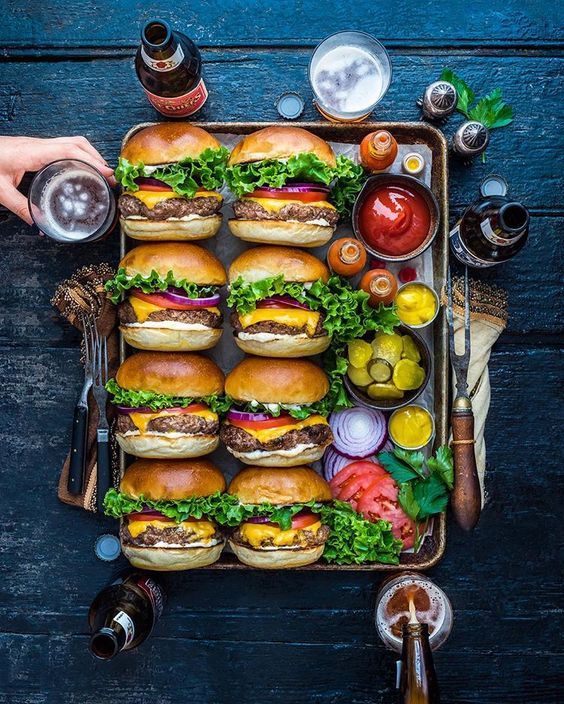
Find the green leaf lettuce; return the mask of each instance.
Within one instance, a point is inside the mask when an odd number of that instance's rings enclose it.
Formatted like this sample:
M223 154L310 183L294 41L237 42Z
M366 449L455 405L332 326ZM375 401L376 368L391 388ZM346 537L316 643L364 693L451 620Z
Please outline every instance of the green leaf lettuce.
M147 277L137 273L134 277L128 276L125 269L120 267L114 277L105 283L105 289L109 294L111 301L115 304L119 303L130 289L137 288L146 293L153 293L166 290L170 287L183 289L187 296L192 299L209 297L217 293L219 287L210 285L198 285L185 279L176 278L171 269L164 278L155 269Z

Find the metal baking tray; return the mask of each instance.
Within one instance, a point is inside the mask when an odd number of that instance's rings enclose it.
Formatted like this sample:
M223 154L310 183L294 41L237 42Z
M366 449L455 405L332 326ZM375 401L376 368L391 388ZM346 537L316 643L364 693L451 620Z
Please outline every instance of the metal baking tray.
M376 129L386 129L393 133L400 145L427 145L432 151L431 176L431 188L439 203L441 217L437 235L432 246L434 287L439 291L445 281L448 263L448 157L447 142L440 131L424 123L380 122L348 123L307 122L202 122L191 123L212 133L245 135L271 125L284 125L306 128L329 142L359 144L363 137ZM399 566L382 564L350 565L329 565L322 561L295 569L311 571L369 571L386 572L401 569L427 570L437 564L444 553L446 545L446 517L444 513L434 519L430 535L426 537L418 553L402 553ZM442 308L433 325L434 373L433 377L435 428L435 446L446 444L448 435L448 402L449 396L448 337L445 313ZM227 372L236 361L226 365L226 357L243 357L229 334L229 325L226 320L224 333L217 347L207 352ZM229 237L229 248L233 248L234 237L229 234L226 225L226 212L220 232L215 238L194 242L215 252L227 267L231 261L221 255L222 243ZM221 447L210 456L229 479L243 466ZM225 549L219 561L204 569L252 569L238 561L232 553ZM122 258L130 248L143 243L129 238L121 231L120 238L120 250ZM156 123L150 122L139 124L131 128L124 137L122 147L138 130ZM132 351L120 336L120 362ZM127 457L121 451L120 464L122 472L127 463ZM309 250L321 257L326 248ZM242 251L250 246L240 241L236 246Z

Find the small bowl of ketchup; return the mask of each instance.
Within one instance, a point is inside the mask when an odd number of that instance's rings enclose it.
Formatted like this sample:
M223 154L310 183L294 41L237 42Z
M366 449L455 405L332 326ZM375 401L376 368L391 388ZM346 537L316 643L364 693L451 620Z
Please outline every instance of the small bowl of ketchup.
M438 230L440 215L438 203L432 191L418 179L412 176L386 173L372 176L367 179L354 204L352 219L354 233L372 255L386 261L402 262L411 259L419 255L431 245Z

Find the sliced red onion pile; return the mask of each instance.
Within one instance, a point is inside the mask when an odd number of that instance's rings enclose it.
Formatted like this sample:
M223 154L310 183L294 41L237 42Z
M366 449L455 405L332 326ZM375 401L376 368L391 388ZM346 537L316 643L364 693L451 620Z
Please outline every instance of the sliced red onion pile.
M360 407L355 407L331 414L329 422L334 437L333 444L337 451L350 458L364 458L379 451L387 440L387 423L382 411Z
M327 481L329 481L342 469L352 463L359 460L361 458L353 458L345 456L336 450L333 445L328 447L323 456L323 472ZM377 459L376 456L363 457L362 460L377 463Z

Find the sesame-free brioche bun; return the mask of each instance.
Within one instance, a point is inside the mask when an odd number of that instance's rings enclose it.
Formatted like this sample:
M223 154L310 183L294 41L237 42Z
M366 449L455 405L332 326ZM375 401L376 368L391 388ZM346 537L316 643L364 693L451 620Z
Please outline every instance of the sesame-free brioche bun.
M229 545L233 552L242 563L254 568L265 569L283 569L294 568L314 563L321 557L324 551L324 545L308 548L263 550L250 548L230 540Z
M192 547L188 545L184 548L171 548L141 547L122 543L122 553L134 567L156 571L178 571L209 566L218 560L225 544L225 539L215 545L208 547Z
M235 281L241 276L245 282L257 282L283 273L285 280L289 282L310 283L320 279L325 282L329 279L330 274L326 265L312 254L296 248L277 246L259 246L247 250L234 259L228 270L228 278L230 283Z
M120 156L134 164L141 162L145 165L157 165L177 162L186 158L196 159L208 148L217 149L221 147L221 143L213 136L205 130L185 122L166 122L156 124L143 128L131 136L123 147Z
M318 247L328 242L331 238L335 228L331 226L297 221L275 220L252 220L230 219L227 223L232 234L242 240L255 243L273 243L283 245L310 247Z
M181 323L177 323L177 327L167 329L165 321L162 327L150 327L145 324L138 324L134 325L128 324L121 325L119 329L127 343L131 346L142 350L175 351L181 352L200 351L212 348L217 344L223 332L223 328L192 329L189 323L183 328Z
M143 351L134 354L129 357L121 364L116 375L116 382L125 389L149 391L173 396L198 398L223 393L224 383L224 375L220 368L210 359L202 355L185 353L149 352Z
M152 501L169 500L173 501L193 497L209 496L217 492L225 491L226 483L223 475L216 465L209 460L193 460L189 461L181 459L164 461L140 459L134 462L126 468L120 483L120 491L132 498L143 497Z
M116 439L123 452L142 458L155 459L197 458L208 454L216 450L219 445L219 437L215 435L200 435L184 434L171 437L165 433L140 432L128 434L116 432Z
M333 497L328 483L309 466L298 466L287 468L282 471L278 468L266 468L255 466L249 466L241 470L232 480L228 489L228 493L237 496L242 504L256 504L267 503L284 506L299 503L306 503L312 501L321 502L330 501Z
M127 276L132 277L138 274L145 277L150 276L153 270L160 274L164 278L171 270L177 279L184 279L198 285L212 285L221 286L226 283L226 273L222 263L214 254L197 245L184 243L167 242L163 243L139 245L128 252L120 262L119 267L125 269Z
M332 168L336 167L336 157L330 145L323 139L302 128L275 125L267 127L247 135L234 147L227 165L231 165L261 161L267 159L285 159L301 153L313 153L322 161Z
M321 460L327 446L331 444L330 438L326 443L322 444L299 445L287 450L269 451L271 450L261 450L246 452L237 451L230 447L227 448L231 454L242 462L248 465L253 465L270 468L291 467L300 466L306 463L312 463Z
M190 241L207 239L217 234L222 222L222 214L217 214L210 216L201 216L197 215L187 221L176 219L156 220L140 217L120 218L120 224L124 233L133 239L147 241Z
M331 338L327 335L310 338L306 333L295 335L291 334L285 335L274 335L269 339L265 339L264 333L244 333L243 340L240 334L234 337L237 346L246 354L269 357L275 357L296 358L316 355L325 351L331 343Z
M326 375L320 367L312 362L302 359L284 359L249 356L242 360L227 376L225 382L225 392L237 401L246 402L254 400L265 403L312 404L322 399L329 390L329 383Z

